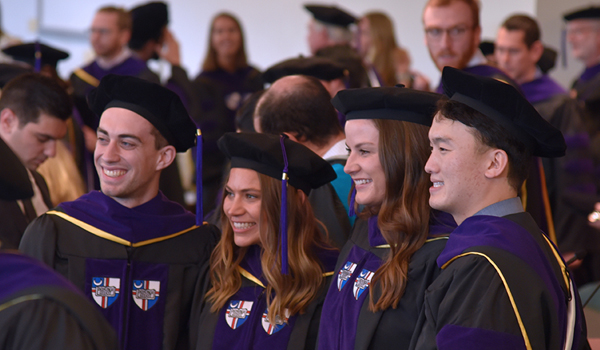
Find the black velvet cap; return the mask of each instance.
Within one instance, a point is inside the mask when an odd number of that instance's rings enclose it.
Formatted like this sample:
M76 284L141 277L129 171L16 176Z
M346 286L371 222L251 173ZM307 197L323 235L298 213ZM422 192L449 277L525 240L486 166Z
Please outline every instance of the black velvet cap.
M10 56L15 60L27 63L32 66L35 66L36 54L36 43L25 43L23 44L15 45L3 49L2 51L6 54ZM56 68L58 61L69 57L69 53L41 43L39 45L41 56L42 65L50 65L55 68Z
M88 96L88 106L100 119L103 112L107 109L113 107L125 108L138 114L149 121L166 139L172 145L176 148L177 152L184 152L195 144L196 127L190 118L178 95L163 86L135 77L110 74L102 78L98 87L90 92Z
M33 196L34 194L31 182L30 183L28 172L17 156L4 141L0 137L0 159L2 159L2 166L0 169L0 199L10 201L29 198Z
M533 155L543 157L560 157L565 155L566 146L564 138L561 132L546 121L526 99L521 93L512 86L504 82L492 78L479 76L450 67L444 67L442 74L442 82L445 94L452 100L465 104L490 118L503 127L521 141L531 150Z
M341 65L333 60L322 57L299 57L283 61L276 64L267 69L263 74L263 81L267 83L272 83L285 76L294 75L302 75L311 76L321 80L330 81L339 78L343 78L348 71Z
M139 49L147 42L152 39L158 40L162 34L162 29L168 25L168 11L167 4L163 2L151 2L135 7L130 11L132 20L132 31L129 43L129 47L133 49Z
M230 159L232 168L245 168L253 170L281 181L284 167L284 160L279 136L275 135L254 133L236 133L230 132L223 135L218 142L219 149ZM311 189L318 188L334 180L337 176L329 163L306 147L285 137L284 144L287 156L289 184L309 195Z
M314 4L308 4L303 6L311 13L316 20L326 23L343 27L347 27L351 24L356 22L358 18L335 6L326 6Z
M495 50L495 43L490 41L483 41L479 44L479 48L483 54L485 56L493 54Z
M338 92L331 102L336 109L346 116L346 120L359 119L387 119L410 122L424 125L431 126L432 119L436 111L436 103L441 97L441 95L429 92L425 92L397 86L393 87L362 88L342 90Z
M582 9L577 10L564 15L564 19L565 21L569 21L577 19L600 19L600 7L594 6L590 6L590 7Z
M558 55L557 51L549 47L545 46L542 54L540 58L537 63L537 65L544 74L545 74L549 71L555 67L556 61Z

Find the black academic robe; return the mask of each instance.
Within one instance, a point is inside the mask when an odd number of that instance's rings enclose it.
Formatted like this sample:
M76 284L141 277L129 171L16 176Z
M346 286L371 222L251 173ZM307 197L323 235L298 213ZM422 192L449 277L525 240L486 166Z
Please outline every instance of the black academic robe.
M76 201L65 203L35 220L27 229L20 247L23 252L44 262L66 277L88 297L116 330L122 349L187 349L190 312L193 304L202 300L202 295L195 295L196 284L201 283L207 275L210 254L218 239L219 233L212 225L195 226L193 215L160 194L150 201L135 208L126 208L99 192L90 192Z
M371 281L376 271L387 257L390 250L377 227L377 217L372 217L368 220L358 219L355 223L351 237L341 252L336 267L335 274L324 303L319 330L319 349L407 349L412 337L416 321L420 313L425 290L439 274L441 270L436 264L437 257L444 248L449 234L456 226L453 219L447 214L439 212L439 220L433 220L430 229L430 236L425 244L411 257L408 273L408 280L405 291L397 307L375 312L369 311L369 297Z
M0 252L0 348L5 350L68 349L93 350L116 350L119 346L115 332L87 299L68 281L37 260L16 253Z
M215 313L210 311L212 304L207 301L201 311L193 310L193 314L200 314L196 322L192 323L191 335L193 348L197 350L238 349L277 349L298 350L315 348L323 301L333 272L333 268L338 254L337 250L322 250L319 254L323 268L323 274L324 282L317 296L308 306L304 313L297 315L293 315L285 322L280 322L273 324L268 320L266 311L267 305L265 290L266 281L262 275L262 269L260 265L260 249L257 245L249 249L239 269L242 279L241 287L231 298L224 307Z
M418 332L411 345L411 349L562 349L566 336L569 299L574 298L575 324L573 350L587 345L585 324L576 289L569 281L568 273L563 273L563 263L555 248L539 229L528 213L518 213L503 217L477 216L468 218L451 234L445 249L437 260L442 272L426 291L423 311L416 328Z
M22 237L28 224L31 222L22 211L17 201L0 200L0 243L1 241L0 249L18 249ZM52 205L48 187L43 177L38 173L34 171L32 173L36 184L40 190L44 202L49 209Z
M334 246L338 248L342 248L346 242L352 229L350 223L347 212L332 185L329 183L311 191L308 197L314 212L316 218L324 225L327 230L328 236Z

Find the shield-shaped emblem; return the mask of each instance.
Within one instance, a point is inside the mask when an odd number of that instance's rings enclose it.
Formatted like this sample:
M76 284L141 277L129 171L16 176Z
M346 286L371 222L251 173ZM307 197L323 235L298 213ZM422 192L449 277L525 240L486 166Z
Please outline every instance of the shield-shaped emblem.
M359 275L356 279L354 283L353 292L355 299L358 300L358 299L362 294L369 286L372 278L374 274L375 273L368 270L364 269L363 269Z
M133 283L132 296L134 301L142 310L147 311L156 304L159 298L160 290L160 281L140 280L134 280Z
M342 268L338 273L337 285L339 292L344 287L348 280L351 276L356 268L357 264L349 261L347 261Z
M268 317L268 309L265 309L264 314L263 312L261 323L262 321L262 326L266 333L270 335L271 335L279 331L285 327L286 323L289 318L289 312L286 308L286 311L285 309L286 317L284 321L278 316L276 318L275 322L271 323Z
M92 277L92 286L91 293L93 298L98 305L103 308L106 308L112 304L118 298L120 290L120 278L98 277Z
M232 300L229 305L226 311L225 316L226 321L229 326L234 330L241 326L248 318L250 314L253 302L249 301L237 300Z

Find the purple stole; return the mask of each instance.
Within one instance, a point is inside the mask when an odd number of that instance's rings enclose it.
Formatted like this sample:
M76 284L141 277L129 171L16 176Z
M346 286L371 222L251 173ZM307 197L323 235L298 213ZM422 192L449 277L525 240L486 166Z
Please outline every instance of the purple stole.
M464 68L463 71L477 75L487 77L500 77L507 81L507 82L512 83L511 79L507 77L505 73L499 69L489 65L483 64ZM443 86L440 78L440 82L438 86L435 91L437 93L443 94ZM515 85L514 83L510 85Z
M444 250L437 259L438 266L442 266L453 258L467 251L479 251L478 247L486 246L502 250L514 255L515 259L519 259L536 272L543 282L545 286L551 293L554 306L558 313L559 324L564 342L565 328L567 317L567 309L564 293L546 256L530 232L520 225L506 218L482 215L477 215L468 218L459 226L451 234ZM476 344L478 336L484 337L489 336L485 330L467 329L471 338ZM444 342L444 334L449 333L442 328L437 338L438 344ZM458 330L454 328L447 336L454 337L452 333ZM578 317L576 322L580 323L582 318ZM482 344L486 343L486 339L482 339ZM577 293L574 289L571 293Z
M584 83L589 81L595 77L596 75L600 74L600 63L596 65L588 68L586 68L578 80L579 82Z
M286 349L298 315L293 315L285 322L278 320L273 324L267 319L267 303L264 291L267 282L263 275L260 259L261 249L257 244L250 247L240 265L246 275L242 277L242 286L218 313L218 319L213 340L212 349ZM333 271L338 251L328 251L322 250L319 255L326 271Z
M98 259L86 258L85 263L85 282L84 295L92 301L115 329L125 349L162 349L165 307L167 303L169 264L136 261L132 259ZM58 206L64 213L132 244L166 236L192 228L195 224L195 216L176 203L170 201L160 193L153 199L135 208L127 208L98 191L93 191L72 202L64 202ZM132 252L141 248L131 248Z
M369 302L369 287L374 274L383 262L380 257L354 244L340 268L334 275L323 306L318 345L318 349L354 349L357 330L357 325L363 304ZM430 224L430 237L450 232L456 225L452 217L446 213L434 211L436 216L434 220L435 224ZM368 219L368 240L371 247L383 249L390 249L377 225L378 216L373 216Z
M99 80L101 80L105 76L109 74L125 75L130 76L137 76L143 71L147 69L147 66L145 62L137 57L131 56L121 63L107 70L100 67L96 61L94 61L87 66L83 67L84 72L85 71Z
M32 287L45 286L61 287L75 293L81 294L81 292L66 279L52 270L40 261L15 253L4 252L0 252L0 280L2 280L2 288L0 288L0 304L14 294Z
M521 87L523 93L528 101L533 104L546 100L556 95L567 94L566 90L557 83L547 75L542 75L542 76L529 82L522 84Z

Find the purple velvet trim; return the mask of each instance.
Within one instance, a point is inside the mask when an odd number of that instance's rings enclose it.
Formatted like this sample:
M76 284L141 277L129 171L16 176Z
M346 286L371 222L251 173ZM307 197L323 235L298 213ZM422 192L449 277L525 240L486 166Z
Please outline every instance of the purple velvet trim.
M543 75L543 76L521 85L522 91L527 99L531 104L546 100L552 97L558 95L565 94L568 92L551 78L547 75Z
M457 226L455 221L451 214L444 212L432 209L431 214L429 228L429 238L450 234Z
M568 135L564 135L565 142L567 146L567 149L571 150L576 149L585 149L589 147L590 145L590 138L588 133L582 132L584 133L579 133Z
M506 333L477 328L471 328L449 324L443 327L436 337L437 348L440 350L455 350L476 349L499 350L512 349L510 350L526 349L524 341L522 337Z
M124 349L143 349L158 350L162 349L164 317L168 294L168 274L169 266L165 264L155 264L135 261L117 260L85 259L86 269L85 292L86 296L105 317L117 333L121 344L125 344ZM94 298L94 278L112 279L109 285L116 286L118 280L118 296L112 301L105 301L98 297ZM154 301L146 300L146 305L134 292L134 281L152 281L152 285L148 289L155 289L155 297ZM144 311L142 307L148 308ZM140 304L136 303L136 299Z
M584 193L588 194L597 192L597 187L592 183L585 183L583 184L577 184L569 186L566 188L570 191L578 193Z
M564 331L567 318L563 292L559 283L556 279L552 267L546 258L544 253L530 233L517 223L501 217L481 215L467 218L462 224L458 226L450 236L445 248L437 259L438 266L442 266L451 259L472 248L477 251L476 247L487 246L503 250L512 254L535 271L544 283L550 293L559 316L559 328Z
M387 244L387 242L382 235L380 230L378 226L378 216L371 216L368 220L368 238L370 246L374 247Z
M323 307L319 332L318 349L354 349L358 318L364 302L368 302L370 285L361 290L356 282L359 275L365 271L375 272L383 263L379 257L355 245L351 249L348 256L344 258L341 269L334 274Z
M355 207L356 206L355 202L356 192L356 188L352 186L352 191L350 196L349 211L349 216L352 217L356 216ZM351 180L352 182L353 184L353 180Z
M581 174L583 173L592 174L594 170L594 165L592 159L572 159L564 163L564 168L567 173L574 174Z
M99 66L96 61L95 61L82 69L85 71L99 80L101 80L105 76L109 74L125 75L130 76L137 76L143 71L147 69L146 63L138 58L131 56L120 64L107 70L104 69Z
M588 68L586 68L579 78L579 81L584 82L586 82L590 80L600 73L600 63L596 65Z
M287 232L288 226L287 197L287 188L288 182L287 178L288 168L288 164L287 153L285 147L284 142L287 137L283 133L280 137L280 143L283 157L284 165L282 177L282 192L281 197L280 220L281 267L282 274L287 275L288 273L288 237Z
M202 179L203 169L203 164L202 160L203 154L203 139L201 133L198 133L196 140L196 203L196 225L201 227L204 215L203 214L203 183Z
M80 294L82 293L66 279L41 262L32 258L15 253L4 252L0 252L0 279L1 283L0 294L0 304L8 297L23 290L33 287L40 286L52 286L61 287Z
M478 65L474 66L463 68L463 71L477 75L487 77L495 76L499 76L506 77L507 80L510 80L503 71L497 68L487 65ZM440 82L435 92L438 93L443 94L443 86L440 78Z
M133 243L169 235L192 227L195 223L195 216L177 203L169 201L161 192L148 202L134 208L126 208L111 198L98 191L93 191L72 202L61 203L58 207L67 214L90 225Z

